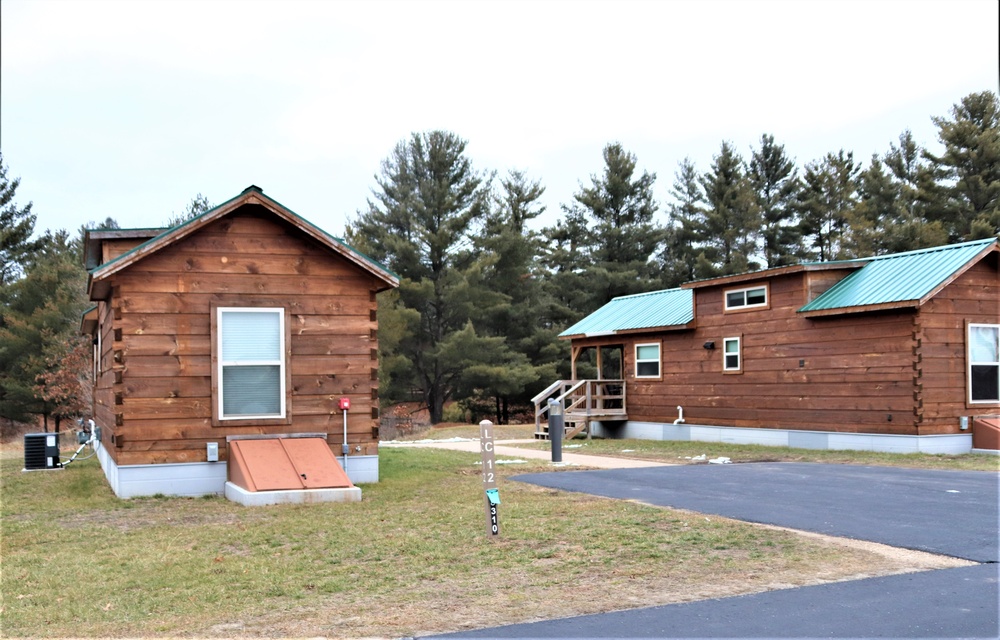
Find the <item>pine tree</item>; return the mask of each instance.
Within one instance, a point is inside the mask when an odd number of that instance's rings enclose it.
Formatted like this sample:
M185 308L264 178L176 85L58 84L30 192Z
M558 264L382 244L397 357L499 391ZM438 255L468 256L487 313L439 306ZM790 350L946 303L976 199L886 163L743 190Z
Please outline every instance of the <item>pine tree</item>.
M761 216L762 251L766 267L771 268L795 263L803 256L798 211L796 205L797 197L801 188L794 162L786 156L784 146L775 144L773 135L764 134L761 138L761 147L753 151L749 167L748 176Z
M920 148L907 129L899 137L899 146L890 143L890 150L881 158L874 154L870 165L859 174L858 191L859 201L852 217L848 242L850 254L861 256L903 252L947 243L947 236L940 221L929 222L923 218L924 204L920 198L920 184L927 179L929 168L920 161Z
M660 275L660 285L664 288L672 288L696 278L695 267L699 251L695 244L705 235L702 216L702 208L704 197L696 168L690 158L685 158L679 165L675 173L675 179L670 192L674 200L669 206L669 220L664 236L664 247L659 257Z
M65 230L53 234L47 233L39 240L39 248L25 264L25 276L0 290L0 396L0 416L17 421L26 421L33 415L42 415L47 420L50 415L61 414L60 405L39 391L37 386L45 373L72 366L68 354L79 326L79 319L87 304L85 293L86 273L81 267L79 241L70 241ZM68 375L81 376L83 372L73 371Z
M582 212L563 207L564 217L557 221L556 225L542 230L545 243L539 261L544 271L543 286L545 311L543 316L549 326L566 328L599 307L595 302L596 296L587 277L587 270L591 264L590 247L590 235L587 221Z
M996 94L990 91L968 95L952 108L952 119L933 117L932 121L939 128L938 138L945 147L944 154L937 156L925 150L924 155L933 165L936 182L927 184L927 198L935 206L928 213L928 217L942 221L952 241L969 240L1000 234L1000 105Z
M806 240L816 251L816 257L821 261L827 261L855 256L846 251L842 245L858 200L858 183L860 168L854 161L852 152L841 150L837 154L829 153L821 160L812 162L806 165L804 177L805 186L800 196L802 215L801 229Z
M2 153L0 153L0 288L23 276L23 262L39 247L39 242L30 240L34 230L36 216L31 212L32 202L20 208L14 200L21 178L8 179L8 168L4 163Z
M450 334L465 328L477 296L469 291L468 269L477 268L470 241L483 217L487 206L484 179L473 167L465 152L466 142L450 132L436 131L414 135L398 144L384 162L367 212L360 214L346 233L350 242L400 275L401 283L393 304L381 306L380 317L396 314L390 321L400 326L397 345L380 344L384 362L388 361L395 376L388 383L390 396L412 386L419 389L434 423L442 421L444 404L453 396L462 372L442 350Z
M658 206L651 191L657 175L644 172L636 177L636 157L624 150L620 143L605 145L603 152L605 166L602 176L592 175L590 187L583 187L574 197L575 202L566 211L585 221L589 230L588 239L590 261L587 276L596 295L592 302L593 309L599 307L615 297L649 290L656 282L656 266L653 260L655 250L663 238L663 231L653 222Z
M475 244L480 256L482 285L489 294L480 297L475 306L475 325L485 337L503 339L503 348L490 346L499 362L505 362L508 369L501 372L491 382L480 374L485 370L497 370L496 361L467 369L466 388L473 390L472 401L484 400L487 394L495 407L495 419L498 424L509 423L511 404L524 404L539 389L536 384L543 378L550 381L555 375L554 355L546 348L539 349L539 344L558 343L555 333L544 315L542 283L538 263L542 245L541 237L528 226L546 209L539 201L545 190L539 182L530 180L522 171L511 171L501 182L501 191L493 196L493 207Z
M184 210L179 214L172 215L166 223L166 227L172 228L180 225L199 216L215 206L204 195L199 192L188 204Z
M758 269L761 265L755 261L760 231L760 214L750 182L744 170L743 161L728 142L723 142L719 154L715 156L711 170L702 176L700 181L705 195L706 206L701 209L701 236L698 240L704 251L696 266L696 276L707 277L742 273Z

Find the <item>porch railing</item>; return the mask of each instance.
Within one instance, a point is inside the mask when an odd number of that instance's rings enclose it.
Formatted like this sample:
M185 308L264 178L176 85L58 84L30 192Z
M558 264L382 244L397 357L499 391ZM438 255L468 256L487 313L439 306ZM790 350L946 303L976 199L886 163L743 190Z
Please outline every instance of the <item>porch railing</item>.
M548 417L548 400L553 399L562 404L567 432L577 433L584 428L588 428L591 421L605 419L627 420L625 388L624 380L558 380L531 399L535 406L535 435L548 433L542 430L542 416Z

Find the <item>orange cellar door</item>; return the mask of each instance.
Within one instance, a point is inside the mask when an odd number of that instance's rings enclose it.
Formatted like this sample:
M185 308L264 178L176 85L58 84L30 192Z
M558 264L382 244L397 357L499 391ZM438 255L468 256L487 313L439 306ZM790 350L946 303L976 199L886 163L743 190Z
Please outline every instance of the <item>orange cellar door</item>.
M229 444L231 449L230 480L248 491L267 491L354 487L323 438L270 438L266 439L232 440Z

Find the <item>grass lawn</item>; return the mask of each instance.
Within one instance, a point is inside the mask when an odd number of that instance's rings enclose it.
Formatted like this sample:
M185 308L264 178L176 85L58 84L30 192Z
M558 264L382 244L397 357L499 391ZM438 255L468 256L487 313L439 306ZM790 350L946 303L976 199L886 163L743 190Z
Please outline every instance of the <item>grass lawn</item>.
M381 483L364 486L362 503L242 507L221 499L150 498L126 500L115 499L93 457L61 471L21 473L22 459L9 457L0 461L0 558L0 635L5 637L128 636L271 636L400 637L728 595L944 566L939 558L904 552L901 556L704 515L549 490L508 480L511 474L550 469L544 464L499 465L502 539L487 540L478 454L388 447L381 450Z

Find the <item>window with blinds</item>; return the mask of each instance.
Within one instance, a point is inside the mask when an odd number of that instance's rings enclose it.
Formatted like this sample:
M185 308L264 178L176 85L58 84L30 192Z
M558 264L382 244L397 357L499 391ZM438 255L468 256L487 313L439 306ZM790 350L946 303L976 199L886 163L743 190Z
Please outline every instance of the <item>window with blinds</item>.
M741 337L723 338L723 372L739 372L742 370L741 357Z
M660 343L635 344L635 378L660 378Z
M968 331L969 395L970 403L1000 403L1000 325L988 324L969 324Z
M218 335L218 383L220 419L281 418L285 416L285 345L284 310L280 308L219 308L217 321Z

